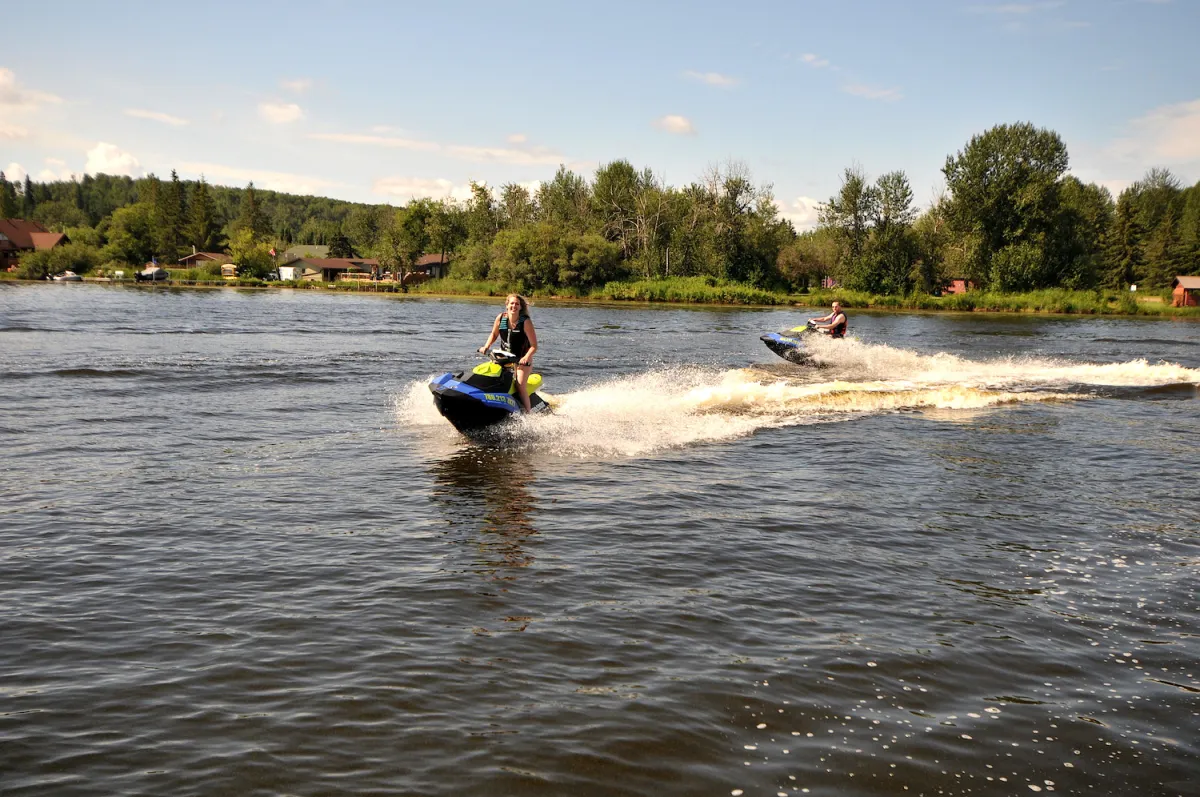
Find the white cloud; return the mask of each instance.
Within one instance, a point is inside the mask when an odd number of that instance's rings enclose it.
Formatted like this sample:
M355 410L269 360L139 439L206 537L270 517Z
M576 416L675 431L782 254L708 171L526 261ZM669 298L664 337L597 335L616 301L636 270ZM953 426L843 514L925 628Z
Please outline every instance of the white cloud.
M1023 16L1038 12L1050 10L1064 5L1064 0L1052 0L1048 2L1024 3L1007 3L995 5L977 5L970 8L971 12L1013 16Z
M536 196L544 181L535 179L530 181L521 182L517 182L516 185L523 187L528 190L531 196Z
M416 198L425 198L438 199L449 198L460 201L467 199L471 196L470 185L457 185L448 179L440 178L424 178L395 176L376 180L371 189L377 194L396 197L406 201Z
M165 113L147 110L137 109L125 109L124 114L131 117L150 120L173 126L184 126L189 124L188 120Z
M344 187L341 183L310 176L255 169L248 169L204 162L185 162L180 165L180 170L195 174L202 174L213 183L242 186L249 182L254 182L256 187L283 192L307 195L326 189Z
M1114 200L1119 197L1123 191L1135 182L1133 179L1111 179L1107 180L1094 181L1102 187L1107 189Z
M299 79L281 81L281 87L289 91L299 94L303 94L313 86L313 81L308 78L297 78Z
M0 140L16 140L28 137L28 130L18 125L0 122Z
M1131 142L1143 156L1172 163L1187 163L1200 161L1200 99L1158 107L1132 123L1135 134Z
M259 112L261 117L272 124L288 124L302 119L304 114L300 106L294 103L276 103L264 102L259 104Z
M441 144L436 142L387 136L351 133L319 133L308 135L311 139L346 144L356 144L442 153L449 157L472 162L503 163L518 165L557 165L564 160L561 154L548 148L540 146L523 146L510 148Z
M388 136L347 133L316 133L309 134L309 138L316 140L348 144L361 144L391 148L396 148L420 151L435 151L439 149L439 145L433 142Z
M447 154L458 159L474 162L501 163L516 165L557 165L563 161L561 154L540 146L516 149L459 145L448 145L445 150Z
M1167 168L1178 175L1186 185L1195 179L1200 168L1200 98L1158 107L1129 122L1123 135L1113 140L1095 145L1085 141L1071 145L1071 174L1086 182L1092 182L1109 189L1114 198L1153 167Z
M27 174L26 170L18 164L14 162L10 162L3 172L7 180L11 182L23 182Z
M802 61L807 64L816 68L823 68L829 66L830 62L826 59L812 53L805 53L801 58Z
M0 68L0 107L20 111L28 111L35 110L40 106L48 104L58 104L62 102L61 98L51 94L22 88L17 84L15 73L6 68Z
M800 196L787 203L777 203L780 211L780 216L791 221L798 232L802 232L813 229L818 225L818 217L820 201L810 197Z
M695 129L693 123L686 117L679 115L666 115L654 121L653 125L657 128L670 133L680 135L691 135L695 133Z
M712 72L707 72L703 73L689 70L684 72L683 75L688 78L712 86L727 88L735 86L739 83L738 79L718 73Z
M48 168L43 169L38 176L38 180L42 182L69 181L73 179L75 175L68 167L66 161L56 158L46 158L45 162Z
M876 100L892 102L902 99L903 95L899 90L894 88L882 89L861 84L845 84L842 89L845 93L871 100Z
M137 176L141 171L141 165L137 158L112 144L101 142L87 152L87 161L85 167L85 173L94 174L102 173L112 175Z
M520 133L509 134L506 139L509 144L523 144L527 142L527 138L526 134Z

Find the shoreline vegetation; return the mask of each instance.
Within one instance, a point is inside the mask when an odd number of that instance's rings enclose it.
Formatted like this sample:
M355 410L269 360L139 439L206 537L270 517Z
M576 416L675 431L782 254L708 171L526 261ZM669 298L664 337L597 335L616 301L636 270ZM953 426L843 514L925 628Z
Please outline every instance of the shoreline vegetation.
M835 300L852 310L1055 314L1187 318L1200 319L1200 307L1174 307L1160 295L1139 296L1116 291L1052 289L1019 293L1003 293L977 290L940 296L915 293L906 296L884 295L840 289L817 289L802 294L763 290L750 285L703 277L685 277L608 283L586 291L535 291L525 295L535 300L619 303L623 302L752 307L827 307ZM267 281L255 279L215 280L192 271L175 271L170 279L153 283L138 283L128 279L85 278L83 282L141 288L213 288L314 290L341 293L379 293L413 297L501 297L521 289L498 282L449 278L436 279L405 287L390 281L346 281L333 283L314 281ZM3 275L3 282L45 284L41 281L15 279L10 275Z
M401 207L236 188L186 180L90 175L47 183L0 181L0 219L21 219L60 234L24 246L16 259L16 277L33 281L64 272L103 278L159 266L175 273L178 282L254 284L280 275L333 282L331 289L388 292L383 283L354 284L378 275L394 280L391 291L488 296L513 290L531 297L773 306L802 301L824 306L836 298L850 308L1191 316L1146 299L1166 298L1176 276L1200 275L1200 183L1187 187L1166 169L1152 169L1114 198L1107 188L1069 174L1067 146L1056 132L1023 122L998 125L974 137L944 161L945 191L926 208L916 206L908 176L899 170L873 177L857 166L843 170L840 189L817 207L816 229L797 231L767 183L753 180L745 163L713 164L686 186L670 186L650 168L638 169L626 159L602 164L590 178L561 165L551 179L494 186L472 181L466 198L415 196ZM5 247L0 263L13 263L12 247Z

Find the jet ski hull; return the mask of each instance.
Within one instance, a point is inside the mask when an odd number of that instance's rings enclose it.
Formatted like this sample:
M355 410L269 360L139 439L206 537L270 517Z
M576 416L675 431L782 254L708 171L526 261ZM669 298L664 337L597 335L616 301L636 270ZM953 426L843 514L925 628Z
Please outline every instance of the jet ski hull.
M432 380L429 385L437 409L454 427L466 435L486 429L521 414L521 406L519 400L504 388L511 388L511 379L505 384L501 381L479 379L475 374L465 378L463 373L454 374L446 373ZM548 406L540 396L535 393L530 396L531 410L535 412L547 410Z
M785 333L770 333L759 336L765 345L774 353L788 361L800 365L811 364L812 358L799 334Z

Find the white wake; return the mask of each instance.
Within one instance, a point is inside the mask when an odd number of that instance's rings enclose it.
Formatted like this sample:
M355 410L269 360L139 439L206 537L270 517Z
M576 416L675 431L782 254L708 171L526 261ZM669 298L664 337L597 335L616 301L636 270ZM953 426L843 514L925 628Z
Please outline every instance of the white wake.
M785 365L728 370L700 367L661 368L603 381L565 394L544 393L555 412L521 419L498 430L502 443L549 450L566 457L634 456L701 443L731 440L771 427L845 421L880 412L934 410L977 410L1026 402L1075 401L1089 398L1098 386L1129 387L1200 383L1200 371L1169 363L1151 364L1144 359L1112 364L1074 363L1044 358L1010 358L974 361L943 353L924 355L884 345L817 340L809 347L822 368L799 368ZM429 434L457 437L457 433L435 410L426 382L414 382L396 401L396 417L401 426L426 427Z

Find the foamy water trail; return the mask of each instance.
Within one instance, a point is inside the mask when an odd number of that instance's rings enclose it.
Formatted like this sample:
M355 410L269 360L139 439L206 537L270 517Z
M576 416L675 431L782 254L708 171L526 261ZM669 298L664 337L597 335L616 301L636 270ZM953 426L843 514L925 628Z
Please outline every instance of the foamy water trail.
M1027 387L1064 385L1117 386L1157 386L1173 384L1200 384L1200 370L1165 362L1153 363L1145 359L1109 364L1076 363L1052 358L1010 357L991 360L974 361L943 352L932 355L925 355L880 344L869 344L850 339L842 341L814 338L807 346L819 364L833 369L838 375L847 374L857 381L867 379L894 381L909 381L919 384L954 384L1001 389L1016 386Z
M543 394L552 405L554 414L534 416L498 426L494 439L503 444L547 450L568 457L638 456L661 450L740 438L765 428L852 420L866 415L909 410L976 410L1026 402L1088 399L1079 386L1158 386L1172 384L1200 384L1200 370L1140 360L1108 365L1069 363L1037 358L972 361L947 354L923 355L889 347L847 341L812 347L825 368L776 370L681 367L651 370L606 381L563 395ZM399 423L429 427L434 435L458 436L436 410L425 382L414 382L395 401Z

